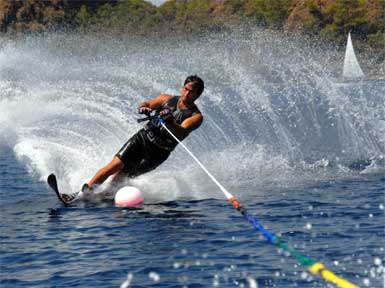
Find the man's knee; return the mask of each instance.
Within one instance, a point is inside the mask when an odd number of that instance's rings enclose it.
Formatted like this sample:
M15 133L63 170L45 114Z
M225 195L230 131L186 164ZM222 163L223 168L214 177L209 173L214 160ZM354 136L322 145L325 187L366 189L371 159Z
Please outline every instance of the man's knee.
M111 175L112 174L119 172L123 169L124 165L124 163L117 157L114 158L114 159L105 166L102 168L100 170L101 173L106 173Z

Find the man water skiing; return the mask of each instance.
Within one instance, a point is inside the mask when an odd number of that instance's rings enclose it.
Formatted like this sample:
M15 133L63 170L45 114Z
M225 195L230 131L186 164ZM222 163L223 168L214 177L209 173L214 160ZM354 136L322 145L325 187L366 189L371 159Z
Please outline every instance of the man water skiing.
M135 177L150 171L156 168L168 158L171 152L178 144L176 140L163 128L158 119L151 120L141 129L127 141L115 156L112 161L98 171L95 175L88 183L83 185L82 192L88 195L93 189L94 185L103 183L109 176L114 175L112 180L119 180L122 176ZM145 101L139 105L138 110L140 114L150 115L153 111L161 116L166 126L180 141L186 138L191 132L199 127L203 120L203 116L194 102L199 98L204 89L204 83L202 79L196 75L192 75L186 78L182 91L181 96L173 96L166 94L161 94L154 99ZM60 194L64 201L69 203L76 198L76 195L70 194Z

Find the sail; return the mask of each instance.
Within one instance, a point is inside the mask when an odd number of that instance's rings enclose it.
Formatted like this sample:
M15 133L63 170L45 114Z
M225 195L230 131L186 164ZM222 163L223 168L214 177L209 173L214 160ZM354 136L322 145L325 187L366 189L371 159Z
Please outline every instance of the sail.
M350 32L349 32L345 55L343 70L343 77L352 79L353 78L360 78L364 76L364 74L359 64L355 55L354 49L352 44Z

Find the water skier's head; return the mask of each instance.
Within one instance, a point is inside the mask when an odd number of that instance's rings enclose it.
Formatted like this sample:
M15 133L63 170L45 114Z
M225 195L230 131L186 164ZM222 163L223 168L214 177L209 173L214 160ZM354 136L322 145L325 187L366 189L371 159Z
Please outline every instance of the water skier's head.
M188 105L193 103L202 93L204 89L204 83L202 79L196 75L192 75L187 77L184 83L184 85L182 89L182 99L184 103Z

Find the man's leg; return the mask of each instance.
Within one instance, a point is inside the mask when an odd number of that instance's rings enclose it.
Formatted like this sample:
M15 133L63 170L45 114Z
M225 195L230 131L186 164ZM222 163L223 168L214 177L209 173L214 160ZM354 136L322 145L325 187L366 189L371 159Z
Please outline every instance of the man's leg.
M124 164L119 158L115 156L111 162L104 167L100 169L90 181L89 181L88 185L91 189L95 184L100 184L104 182L109 176L119 172L123 170Z
M121 171L119 172L118 172L113 175L112 175L110 179L111 183L117 183L121 182L128 177L128 174L122 171Z

